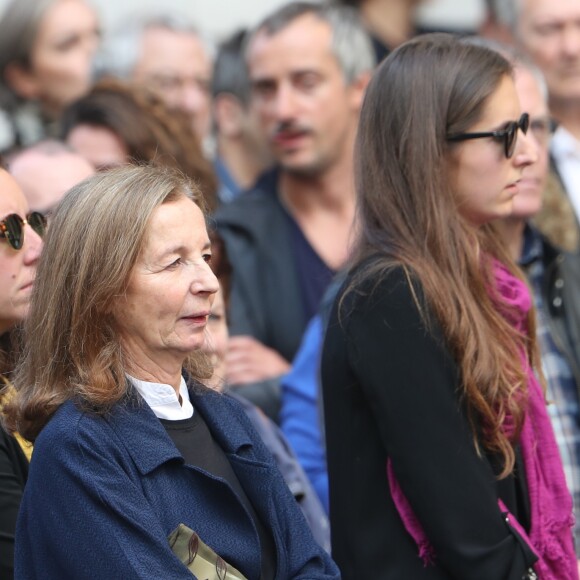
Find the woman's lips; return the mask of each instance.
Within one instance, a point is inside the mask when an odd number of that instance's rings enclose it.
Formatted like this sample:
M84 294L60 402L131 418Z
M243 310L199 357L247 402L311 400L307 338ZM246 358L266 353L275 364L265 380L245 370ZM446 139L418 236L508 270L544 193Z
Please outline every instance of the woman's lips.
M30 291L32 288L34 284L34 281L30 281L21 286L20 289L22 291Z
M204 312L200 313L197 313L181 317L181 320L183 320L197 325L201 325L205 326L208 320L209 312Z
M520 180L518 180L507 185L506 189L510 194L515 195L518 193L519 189Z

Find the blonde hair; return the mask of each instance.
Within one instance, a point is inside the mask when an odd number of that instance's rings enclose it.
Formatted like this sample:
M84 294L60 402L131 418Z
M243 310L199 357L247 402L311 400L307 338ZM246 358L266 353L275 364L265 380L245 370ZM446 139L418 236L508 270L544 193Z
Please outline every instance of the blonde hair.
M205 210L201 193L192 182L176 170L150 166L126 166L94 175L73 188L63 199L47 233L34 288L29 315L24 326L24 350L14 376L17 395L5 409L7 426L33 441L51 416L66 400L73 399L84 408L103 413L127 393L124 356L116 331L112 307L117 297L123 294L145 239L149 220L154 210L162 204L186 197ZM193 378L206 378L211 374L206 357L201 353L194 353L186 365Z
M532 220L538 229L549 239L552 244L569 252L578 252L580 244L579 227L573 207L561 184L560 179L550 170L543 196L542 208Z

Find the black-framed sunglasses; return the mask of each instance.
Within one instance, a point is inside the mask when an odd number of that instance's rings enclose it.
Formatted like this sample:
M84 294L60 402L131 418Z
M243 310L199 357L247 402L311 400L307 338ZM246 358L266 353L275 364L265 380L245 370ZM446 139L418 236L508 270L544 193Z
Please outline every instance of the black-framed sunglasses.
M504 129L488 132L461 133L448 135L447 138L448 141L459 141L483 138L492 138L498 141L503 142L505 155L507 159L511 158L515 150L517 139L517 131L520 130L526 135L530 124L530 119L528 113L523 113L518 121L512 121L508 123Z
M24 240L24 225L28 224L40 237L44 236L46 225L46 219L44 215L38 212L31 212L24 219L17 214L11 214L0 221L0 238L5 238L13 249L18 250L22 248Z

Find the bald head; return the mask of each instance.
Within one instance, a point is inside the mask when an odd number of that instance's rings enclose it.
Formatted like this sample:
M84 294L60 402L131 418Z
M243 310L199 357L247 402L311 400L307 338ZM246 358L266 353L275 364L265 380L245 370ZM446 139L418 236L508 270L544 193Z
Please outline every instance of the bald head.
M9 171L24 192L31 210L47 214L54 210L66 192L75 185L95 173L95 169L82 156L77 153L67 150L65 146L59 147L46 147L34 146L19 153L9 161Z

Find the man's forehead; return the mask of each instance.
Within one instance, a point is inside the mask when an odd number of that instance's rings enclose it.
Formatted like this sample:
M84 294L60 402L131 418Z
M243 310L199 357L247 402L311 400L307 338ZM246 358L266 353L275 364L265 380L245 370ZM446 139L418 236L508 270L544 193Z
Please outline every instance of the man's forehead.
M279 45L292 45L298 47L305 47L319 45L330 47L332 38L332 31L330 25L314 15L309 14L305 14L296 18L280 29L273 32L265 29L258 30L251 40L248 50L248 54L250 58L253 52L261 50L266 46Z
M519 99L523 109L532 116L546 116L549 112L547 103L542 91L539 81L529 69L522 67L516 67L514 80Z
M292 67L295 62L294 68L300 70L316 68L317 64L329 59L335 59L332 49L332 32L328 24L312 16L306 15L294 20L281 30L271 33L265 30L258 31L250 43L247 54L247 61L251 73L262 66L269 63L275 67L279 64L283 67Z
M195 62L200 62L201 61L204 65L210 61L202 41L194 31L180 31L158 26L154 26L146 29L142 37L141 42L138 66L146 67L149 59L157 62L163 59L170 65L174 61L186 57L193 57L194 62L188 64L195 66Z
M518 4L519 10L519 14L532 20L543 19L547 19L566 20L570 18L580 18L580 0L511 0Z

